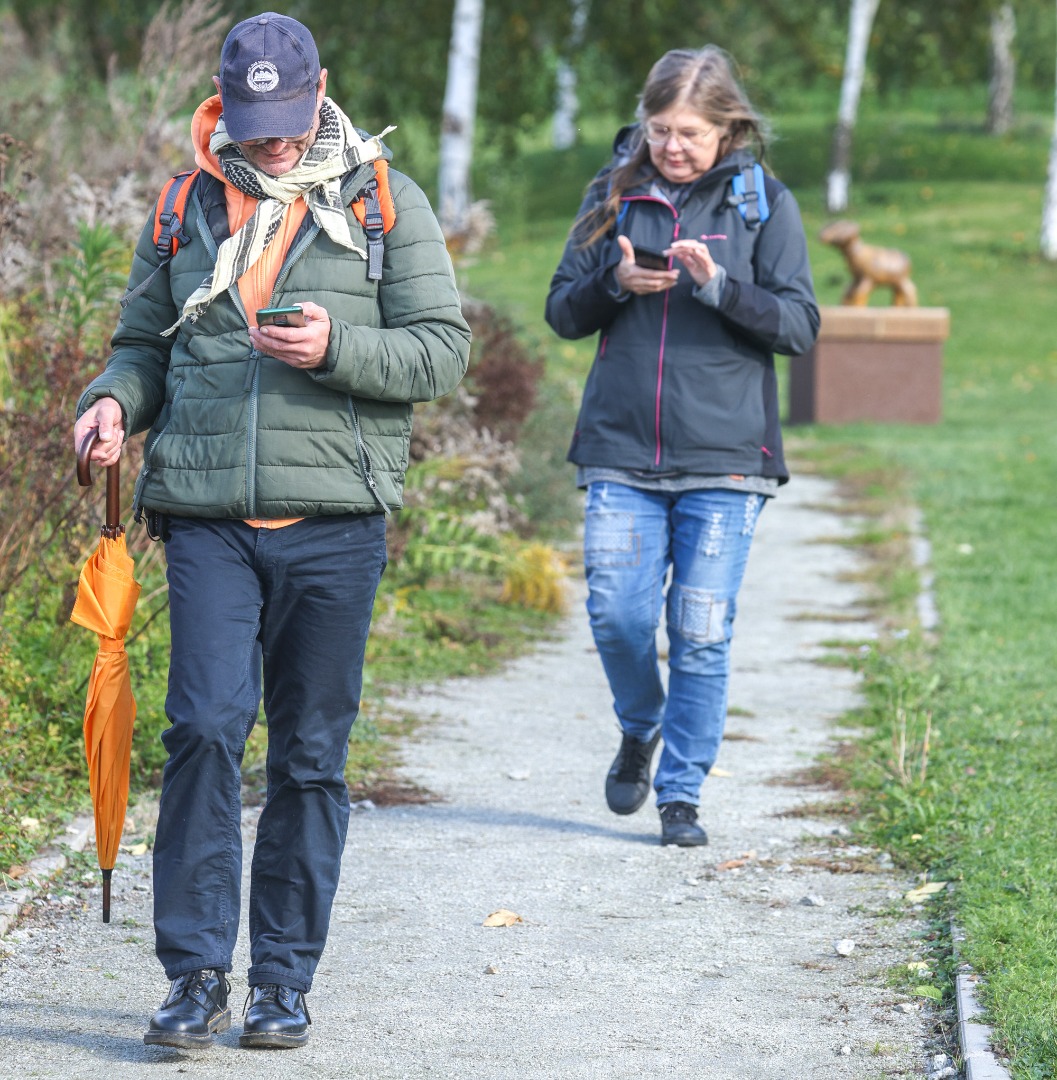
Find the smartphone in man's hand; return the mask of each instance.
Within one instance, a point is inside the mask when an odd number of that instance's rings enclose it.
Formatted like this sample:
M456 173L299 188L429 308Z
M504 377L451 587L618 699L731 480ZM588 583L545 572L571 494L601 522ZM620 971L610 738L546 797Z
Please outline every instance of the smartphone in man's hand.
M305 316L301 307L296 305L294 306L257 309L256 315L257 327L269 325L288 327L302 327L306 325Z

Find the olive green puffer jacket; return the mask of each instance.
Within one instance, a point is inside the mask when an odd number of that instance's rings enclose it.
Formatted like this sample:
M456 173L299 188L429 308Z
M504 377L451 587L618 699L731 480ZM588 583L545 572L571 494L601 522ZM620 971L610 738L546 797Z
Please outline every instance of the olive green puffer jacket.
M222 182L203 173L189 202L185 230L191 239L122 314L105 371L88 386L78 405L78 415L103 396L115 398L123 408L126 434L148 430L135 508L193 517L279 518L375 511L399 506L407 463L413 402L433 399L454 389L467 368L470 337L439 225L423 193L409 178L390 169L390 185L396 208L396 223L385 237L382 280L368 280L366 260L332 242L309 215L289 250L271 298L272 307L312 301L326 308L332 324L324 367L310 372L296 370L251 348L247 318L236 286L215 299L196 323L184 322L175 336L161 336L176 320L186 298L213 269L218 244L229 235ZM158 266L150 217L138 243L128 287L136 287ZM374 174L372 164L359 165L342 183L345 206ZM352 238L366 250L364 230L347 208Z

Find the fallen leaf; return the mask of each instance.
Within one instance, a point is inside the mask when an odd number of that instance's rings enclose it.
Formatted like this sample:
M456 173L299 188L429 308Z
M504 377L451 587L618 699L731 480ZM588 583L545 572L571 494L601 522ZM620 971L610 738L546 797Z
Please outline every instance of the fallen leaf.
M22 865L16 865L11 866L8 871L6 876L12 879L16 880L22 877L28 872L28 868Z
M907 968L912 971L925 971L929 970L928 962L922 961L907 962Z
M739 868L748 864L751 860L747 858L742 858L738 859L731 859L716 865L715 869L718 871L725 871Z
M140 855L145 854L148 850L148 846L146 842L141 842L131 846L120 845L120 850L132 855Z
M733 773L718 767L712 767L708 774L710 777L729 778L733 778Z
M36 831L40 826L40 821L36 818L28 816L25 816L20 819L20 826L23 830L30 831Z
M913 993L917 996L935 1000L942 1000L943 994L939 988L927 985L914 986Z
M921 902L945 890L947 886L947 882L929 882L910 891L905 894L905 899L911 903L916 903Z
M482 925L488 927L505 927L524 922L521 916L507 909L500 909L487 916Z

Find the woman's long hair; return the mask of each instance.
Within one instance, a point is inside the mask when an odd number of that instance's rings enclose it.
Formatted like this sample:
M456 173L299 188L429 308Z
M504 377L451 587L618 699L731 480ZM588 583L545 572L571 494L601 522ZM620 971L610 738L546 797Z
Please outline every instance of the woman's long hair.
M765 156L768 133L766 122L754 109L736 77L734 61L724 49L710 44L698 50L680 49L667 52L651 68L640 96L636 114L640 124L631 137L628 157L600 179L607 186L604 200L574 225L574 232L587 231L581 246L589 246L610 229L617 219L623 194L629 189L658 174L650 159L643 126L648 118L672 108L687 108L710 124L727 129L717 149L717 162L732 151L754 144L756 157L762 162Z

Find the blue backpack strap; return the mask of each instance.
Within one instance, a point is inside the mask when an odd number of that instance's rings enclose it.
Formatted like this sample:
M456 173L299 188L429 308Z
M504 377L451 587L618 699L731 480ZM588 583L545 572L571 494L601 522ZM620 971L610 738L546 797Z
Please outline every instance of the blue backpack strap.
M726 205L737 207L747 226L751 229L756 229L769 218L769 205L766 194L763 169L760 164L755 162L750 166L746 166L731 179L731 194L726 201Z

